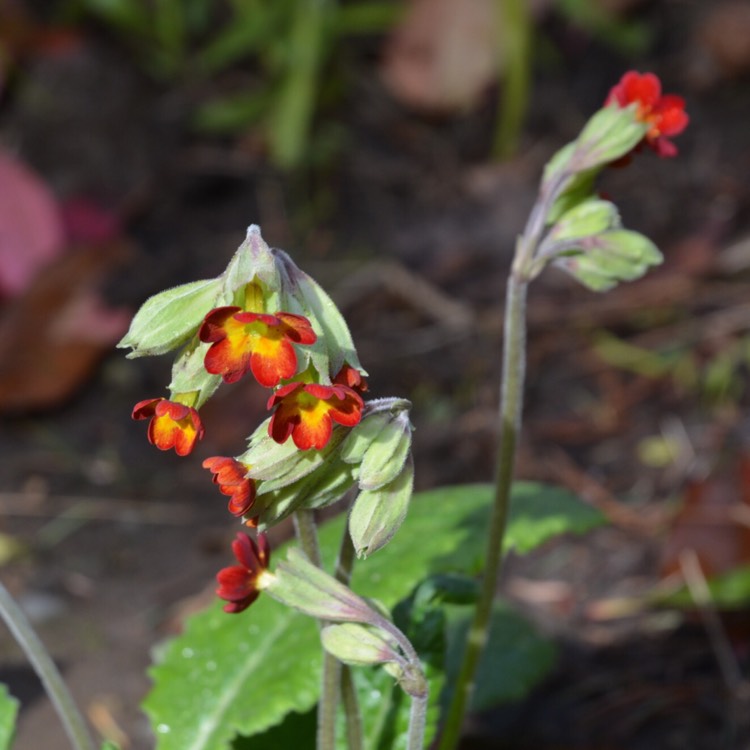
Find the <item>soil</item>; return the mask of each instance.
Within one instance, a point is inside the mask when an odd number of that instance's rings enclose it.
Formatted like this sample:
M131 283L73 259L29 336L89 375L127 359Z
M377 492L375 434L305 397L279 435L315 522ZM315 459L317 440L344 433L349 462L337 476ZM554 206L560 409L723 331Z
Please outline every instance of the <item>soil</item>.
M90 195L121 217L129 256L107 277L106 301L135 310L148 296L168 286L218 275L252 223L328 288L347 316L375 396L399 394L412 400L418 489L492 478L505 278L515 237L524 225L542 168L553 152L570 139L626 68L651 69L687 98L691 123L672 162L641 153L629 167L606 174L602 187L621 207L624 223L648 235L666 252L666 264L647 278L603 296L585 291L557 270L541 276L531 292L526 423L518 461L520 476L564 484L609 514L612 525L582 539L563 539L507 564L503 591L559 645L560 659L554 673L524 702L471 718L465 748L617 750L750 748L746 685L729 682L701 614L639 610L624 619L601 616L603 599L643 596L665 575L675 505L688 481L711 482L742 456L747 359L732 360L730 384L716 395L705 375L710 364L743 344L748 326L750 167L748 67L716 54L721 44L702 35L708 11L700 2L666 1L634 4L652 39L636 59L553 16L540 25L530 107L518 152L502 164L489 160L496 90L465 115L423 116L393 102L378 80L374 39L355 57L346 99L330 114L349 134L334 160L292 178L272 169L253 136L233 140L197 136L186 126L201 87L156 85L103 28L89 28L73 54L28 56L0 108L0 139L40 173L60 196ZM214 426L190 460L154 450L129 414L134 402L162 393L170 363L157 359L130 360L108 351L71 395L48 407L4 414L0 434L0 544L17 549L0 574L34 623L96 729L135 750L154 746L139 703L149 686L146 670L153 646L178 631L184 617L213 598L213 576L224 565L234 528L200 464L207 455L232 455L264 413L264 395L250 387L215 397L203 417ZM67 745L41 687L9 637L0 639L0 679L23 704L16 743L18 750L63 750ZM613 337L647 350L676 349L691 355L698 376L686 382L674 368L652 371L639 359L618 357L606 343ZM741 607L720 620L741 676L750 668L750 623ZM681 448L678 457L656 468L643 462L645 440L662 435ZM750 546L745 541L730 564L748 564ZM729 481L729 493L747 502L743 487ZM237 425L238 397L248 421ZM710 544L725 545L719 526Z

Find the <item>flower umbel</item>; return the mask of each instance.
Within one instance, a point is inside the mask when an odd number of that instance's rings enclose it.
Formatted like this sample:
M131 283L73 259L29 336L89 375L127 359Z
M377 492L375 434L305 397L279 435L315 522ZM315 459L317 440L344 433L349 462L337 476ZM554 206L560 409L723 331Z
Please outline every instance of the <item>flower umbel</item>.
M236 517L242 517L251 509L255 501L256 491L255 482L246 476L249 467L233 458L217 456L205 459L202 465L213 473L213 482L218 486L221 493L230 497L228 508L229 512Z
M264 534L258 535L257 542L253 540L245 533L239 532L232 544L232 549L239 565L227 567L219 571L216 577L219 585L216 591L217 595L228 602L224 607L224 611L230 613L238 613L243 611L258 598L261 588L259 584L260 577L268 568L270 561L270 547Z
M177 455L184 456L192 452L195 443L203 437L204 429L197 410L184 404L162 398L155 398L142 401L136 404L132 412L132 418L136 420L151 419L147 433L149 442L161 450L167 450L174 448Z
M662 95L661 83L658 77L652 73L641 74L635 71L625 73L618 84L611 89L606 101L607 105L615 104L621 107L626 107L635 103L637 107L636 117L649 127L644 140L660 157L674 157L678 152L670 137L680 134L687 126L689 118L685 110L685 102L682 97L675 95Z
M302 450L314 449L321 450L328 442L331 436L334 422L342 425L351 427L359 423L364 402L359 394L350 387L342 385L329 385L292 383L279 388L268 401L268 409L276 408L269 424L269 435L278 443L283 443L291 436L295 445Z
M293 377L297 368L297 357L292 344L314 344L317 338L308 319L303 316L279 311L274 315L242 311L240 307L229 306L215 309L206 316L199 330L200 341L212 344L205 356L205 366L208 373L221 375L226 383L235 383L250 369L261 386L274 387L283 379Z

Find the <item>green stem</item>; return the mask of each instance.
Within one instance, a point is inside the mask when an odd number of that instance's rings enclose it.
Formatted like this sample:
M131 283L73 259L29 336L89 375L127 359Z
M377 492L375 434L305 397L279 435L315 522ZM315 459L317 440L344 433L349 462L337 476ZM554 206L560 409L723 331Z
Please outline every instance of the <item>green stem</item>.
M340 662L324 651L321 684L321 692L318 708L317 735L316 750L335 750L336 738L336 709L339 697L339 689L341 677L341 666ZM293 516L296 534L303 551L313 564L320 567L322 562L313 511L304 509L295 512Z
M340 689L346 720L347 746L348 750L363 750L363 731L361 713L351 667L342 663ZM344 530L334 575L336 579L345 584L349 584L356 556L355 551L347 525Z
M25 616L1 582L0 583L0 615L29 660L42 683L63 724L72 746L77 750L94 750L94 745L85 722L52 659Z
M424 740L428 699L427 695L422 697L412 696L410 712L408 736L407 750L423 750L424 746Z
M525 313L528 282L520 273L512 272L508 280L506 303L504 349L500 414L501 430L497 456L494 501L489 527L485 561L486 565L479 598L469 632L463 660L446 720L439 750L452 750L457 746L465 713L468 708L480 655L487 640L492 608L502 557L502 543L507 521L517 439L520 431L525 362L525 344L526 332ZM519 243L519 256L528 258L531 253L527 245Z

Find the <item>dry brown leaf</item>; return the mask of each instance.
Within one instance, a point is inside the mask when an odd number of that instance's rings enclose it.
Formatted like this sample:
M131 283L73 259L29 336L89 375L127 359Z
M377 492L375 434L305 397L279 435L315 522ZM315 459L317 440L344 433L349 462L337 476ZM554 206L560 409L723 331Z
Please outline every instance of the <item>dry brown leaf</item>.
M0 412L15 412L44 409L62 403L86 381L101 358L127 330L130 318L129 311L111 309L105 306L97 290L101 281L125 257L126 251L121 243L109 243L69 252L36 276L27 291L5 307L0 318Z
M412 0L403 21L393 33L387 46L381 73L386 86L395 97L409 105L422 110L445 113L469 109L496 78L500 69L501 52L499 48L494 0Z

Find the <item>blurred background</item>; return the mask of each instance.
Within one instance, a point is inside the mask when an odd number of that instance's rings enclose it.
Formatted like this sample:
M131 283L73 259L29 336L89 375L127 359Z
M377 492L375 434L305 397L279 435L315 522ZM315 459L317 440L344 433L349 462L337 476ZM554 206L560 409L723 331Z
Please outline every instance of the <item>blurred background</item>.
M606 512L612 524L584 539L564 539L506 567L503 589L557 646L557 665L527 699L472 720L466 748L703 749L750 747L747 677L750 664L750 427L745 416L750 349L750 1L732 0L3 0L0 4L0 575L39 630L98 732L136 750L153 746L140 710L151 647L180 629L184 616L212 600L215 571L231 562L228 545L235 529L201 462L210 455L236 455L265 412L265 392L249 383L223 390L205 407L206 438L188 459L158 452L129 414L136 401L165 394L170 358L129 361L113 349L140 303L163 288L219 274L253 222L329 290L348 319L374 395L412 399L418 488L492 478L505 278L515 237L523 228L545 160L572 138L627 69L657 72L667 91L684 95L691 121L673 161L642 152L627 168L609 170L600 187L621 208L625 225L654 239L667 261L647 278L600 297L552 268L532 288L526 424L519 459L520 476L561 484ZM7 634L0 632L0 678L23 703L17 748L55 750L66 746L40 686ZM708 601L675 594L686 574L712 585Z

